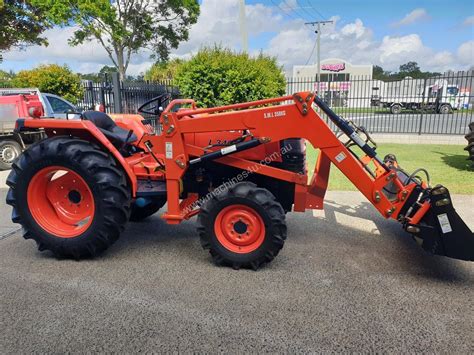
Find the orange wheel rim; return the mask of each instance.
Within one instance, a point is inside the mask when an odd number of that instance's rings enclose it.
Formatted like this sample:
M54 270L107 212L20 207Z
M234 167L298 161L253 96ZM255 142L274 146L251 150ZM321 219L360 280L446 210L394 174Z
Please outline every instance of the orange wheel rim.
M265 225L260 215L253 209L245 205L236 204L226 207L220 211L216 218L214 226L216 236L219 242L227 249L235 253L245 254L256 250L261 246L265 238Z
M71 169L59 166L51 166L42 169L34 175L29 184L27 192L27 200L30 212L33 218L40 227L49 233L61 238L70 238L78 236L87 230L92 223L95 210L95 205L92 192L88 185L82 177Z

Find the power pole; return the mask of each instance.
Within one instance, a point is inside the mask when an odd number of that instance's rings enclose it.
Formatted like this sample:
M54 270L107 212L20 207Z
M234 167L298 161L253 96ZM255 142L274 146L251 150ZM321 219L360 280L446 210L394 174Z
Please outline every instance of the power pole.
M247 53L248 53L248 38L246 24L245 4L245 0L239 0L239 13L240 27L242 43L242 50Z
M323 20L325 21L318 21L308 22L304 24L306 25L310 25L314 26L317 25L317 31L316 29L317 37L317 74L318 90L319 92L320 73L321 69L320 50L321 27L321 23L323 25L327 24L331 24L335 21L327 20Z

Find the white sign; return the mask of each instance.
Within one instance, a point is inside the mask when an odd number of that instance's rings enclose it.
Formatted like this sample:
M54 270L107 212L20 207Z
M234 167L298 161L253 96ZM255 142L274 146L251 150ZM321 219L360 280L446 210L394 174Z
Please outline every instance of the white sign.
M172 159L173 157L173 143L171 142L166 142L165 147L166 145L166 151L165 156L166 154L166 159Z
M446 213L445 213L437 216L443 233L445 234L453 231L449 221L448 217Z

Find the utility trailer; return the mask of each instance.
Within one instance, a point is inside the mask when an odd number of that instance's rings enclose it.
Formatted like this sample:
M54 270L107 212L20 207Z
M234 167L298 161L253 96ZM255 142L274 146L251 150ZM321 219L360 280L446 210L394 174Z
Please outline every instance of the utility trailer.
M430 186L428 171L421 168L410 173L401 168L393 154L380 158L370 137L362 128L338 116L313 92L302 92L289 96L212 108L197 108L195 102L189 99L172 100L163 111L166 94L144 103L139 112L157 115L161 128L157 134L136 115L124 115L114 121L107 114L92 111L82 113L81 120L32 119L16 121L16 132L44 129L48 138L28 148L14 164L7 181L9 188L7 203L12 206L12 220L23 226L24 238L36 240L39 250L49 250L58 257L79 259L97 256L116 241L128 222L145 218L166 205L162 218L169 224L177 224L195 216L202 247L208 250L217 265L257 269L275 258L282 248L287 237L286 212L303 212L308 209L322 209L331 166L340 170L384 218L397 220L427 252L464 260L474 260L474 235L454 209L448 189L442 185ZM310 179L300 144L295 151L283 149L287 141L306 142L320 151ZM339 138L315 110L316 104L343 133ZM280 154L280 161L274 162L269 158L275 151Z
M464 108L468 103L469 97L469 93L464 91L460 92L459 86L455 84L449 84L447 80L443 79L436 80L433 84L424 86L425 79L418 79L406 78L400 81L390 82L377 81L373 88L373 93L371 97L371 106L375 107L388 108L392 114L398 114L405 110L417 111L422 110L434 112L442 114L447 114L455 110Z

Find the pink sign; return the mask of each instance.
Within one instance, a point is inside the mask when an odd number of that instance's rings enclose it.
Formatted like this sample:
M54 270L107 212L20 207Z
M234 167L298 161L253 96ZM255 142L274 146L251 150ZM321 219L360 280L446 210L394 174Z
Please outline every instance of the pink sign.
M323 64L321 67L322 70L337 72L341 71L345 69L345 63L339 63L335 64Z

